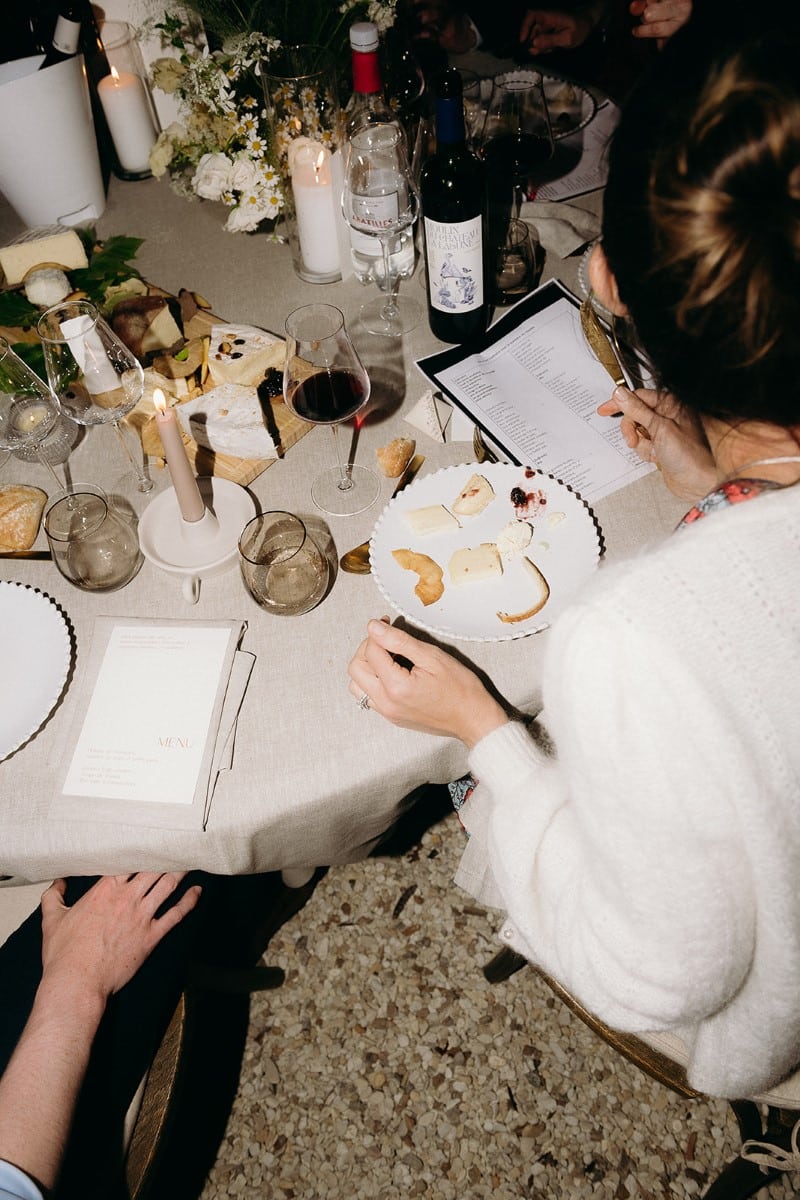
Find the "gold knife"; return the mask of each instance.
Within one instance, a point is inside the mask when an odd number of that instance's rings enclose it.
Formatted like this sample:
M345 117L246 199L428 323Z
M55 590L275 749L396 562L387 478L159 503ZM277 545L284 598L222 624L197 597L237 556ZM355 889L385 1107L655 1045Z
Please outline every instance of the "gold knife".
M624 372L610 339L603 328L588 296L582 303L580 309L581 325L587 341L595 356L611 377L616 386L627 386Z
M367 541L347 552L340 559L340 567L347 572L361 574L369 574L371 570L369 555L369 539ZM398 494L416 475L421 468L425 460L424 455L416 455L410 461L399 478L392 493L392 497Z
M611 340L603 328L589 298L585 297L580 308L581 325L586 339L596 358L607 371L616 386L628 387L628 385L620 362ZM633 422L640 437L648 441L652 440L649 431L640 422ZM621 412L611 415L622 416Z
M52 558L50 550L26 550L22 551L6 551L0 552L0 559L26 559L49 560Z

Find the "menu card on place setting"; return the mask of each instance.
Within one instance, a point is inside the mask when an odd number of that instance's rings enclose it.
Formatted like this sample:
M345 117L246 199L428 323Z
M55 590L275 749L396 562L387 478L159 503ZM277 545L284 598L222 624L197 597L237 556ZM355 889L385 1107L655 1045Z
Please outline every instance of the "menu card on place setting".
M238 649L245 625L242 621L193 621L100 617L95 622L91 647L83 663L78 655L78 675L73 691L73 714L59 758L63 766L51 808L53 815L168 828L204 829L218 773L231 765L235 725L255 658Z
M582 332L579 302L559 283L552 280L516 304L484 334L467 345L455 347L417 361L417 367L483 430L505 458L517 464L538 468L571 486L588 502L596 501L656 469L642 460L626 444L615 419L597 415L597 406L610 397L614 383L591 351Z

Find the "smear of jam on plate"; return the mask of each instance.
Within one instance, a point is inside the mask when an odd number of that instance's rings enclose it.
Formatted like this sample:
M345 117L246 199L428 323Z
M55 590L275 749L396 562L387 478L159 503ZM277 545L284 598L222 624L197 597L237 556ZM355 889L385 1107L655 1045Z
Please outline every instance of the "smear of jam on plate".
M547 502L546 493L540 489L535 489L528 491L519 486L514 486L510 492L510 500L516 516L520 518L537 516L545 507ZM531 478L536 472L527 473L529 469L525 471L526 478Z

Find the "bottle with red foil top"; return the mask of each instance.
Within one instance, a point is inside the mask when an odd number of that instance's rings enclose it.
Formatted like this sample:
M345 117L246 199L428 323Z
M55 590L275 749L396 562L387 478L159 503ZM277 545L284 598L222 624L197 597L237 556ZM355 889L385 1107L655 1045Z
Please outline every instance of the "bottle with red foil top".
M356 132L367 124L388 123L401 127L386 100L383 87L379 55L379 40L377 26L371 22L358 22L350 27L350 42L352 59L353 93L345 109L345 134L348 142ZM385 290L382 250L378 238L350 229L352 268L359 281L365 284L375 281ZM391 253L391 268L393 275L409 276L413 273L415 262L413 233L411 227L396 237Z

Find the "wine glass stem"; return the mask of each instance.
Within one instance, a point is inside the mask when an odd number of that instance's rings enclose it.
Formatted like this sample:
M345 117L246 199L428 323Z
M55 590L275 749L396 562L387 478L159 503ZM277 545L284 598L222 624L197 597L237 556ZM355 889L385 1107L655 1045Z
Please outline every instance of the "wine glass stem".
M342 462L339 428L338 424L332 424L331 429L333 434L338 466L340 477L337 486L341 491L349 491L353 486L352 480L347 470L347 464Z
M136 475L138 490L141 492L149 492L154 486L153 482L147 475L141 463L137 461L133 454L123 433L120 425L118 421L114 421L113 426L121 442L127 457L133 468Z
M40 463L49 473L56 485L58 491L63 490L64 484L57 476L51 463L46 456L40 443L34 446L34 450Z
M395 320L398 314L395 291L391 274L391 268L390 237L381 237L381 244L383 255L384 277L386 285L386 299L381 311L381 317L388 322Z

